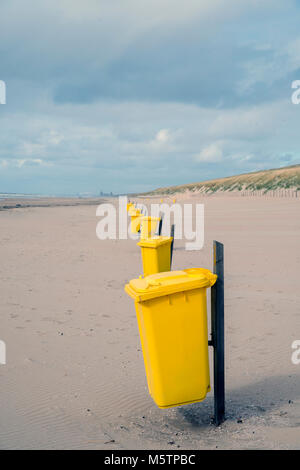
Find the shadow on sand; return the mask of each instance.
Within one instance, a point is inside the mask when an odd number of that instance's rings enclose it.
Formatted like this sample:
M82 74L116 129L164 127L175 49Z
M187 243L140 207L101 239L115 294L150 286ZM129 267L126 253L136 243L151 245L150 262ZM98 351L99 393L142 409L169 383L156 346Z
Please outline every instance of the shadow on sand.
M241 419L245 421L250 418L254 417L263 416L268 417L269 414L282 408L285 405L290 404L300 399L300 375L291 375L285 376L280 376L266 378L255 383L247 386L235 389L228 389L226 392L226 421L235 421ZM178 415L193 426L198 427L205 427L213 421L213 407L214 405L213 396L209 396L205 401L192 405L188 405L177 409Z

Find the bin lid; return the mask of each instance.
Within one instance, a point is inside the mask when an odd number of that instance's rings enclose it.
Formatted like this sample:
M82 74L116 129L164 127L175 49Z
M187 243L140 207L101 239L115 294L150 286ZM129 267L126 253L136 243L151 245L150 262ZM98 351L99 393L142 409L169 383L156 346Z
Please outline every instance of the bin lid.
M145 238L142 239L136 244L141 247L156 248L162 245L167 243L171 243L173 239L173 237L161 236L153 236L155 237Z
M141 302L163 296L194 289L210 287L214 285L217 279L217 275L213 274L210 270L202 268L192 268L183 270L158 273L147 276L145 278L133 279L125 287L125 292L137 302Z
M149 220L156 221L160 221L160 217L148 216L143 216L143 220Z
M133 209L132 211L131 209L129 215L134 217L136 216L140 216L141 214L140 210L138 209Z

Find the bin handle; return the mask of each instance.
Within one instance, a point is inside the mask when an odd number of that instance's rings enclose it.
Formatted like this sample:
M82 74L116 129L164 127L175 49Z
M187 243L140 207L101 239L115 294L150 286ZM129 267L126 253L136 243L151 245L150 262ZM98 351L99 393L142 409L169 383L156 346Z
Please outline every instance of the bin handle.
M147 279L147 287L152 286L159 286L162 284L158 281L153 279L154 280Z

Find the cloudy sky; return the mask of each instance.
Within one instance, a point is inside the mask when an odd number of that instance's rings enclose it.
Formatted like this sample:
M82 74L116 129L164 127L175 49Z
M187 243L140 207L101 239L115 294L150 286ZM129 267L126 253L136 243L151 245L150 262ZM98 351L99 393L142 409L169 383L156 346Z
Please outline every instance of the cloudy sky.
M0 0L0 80L5 81L7 89L6 105L0 105L0 192L17 192L59 194L142 191L162 186L198 181L261 169L300 163L300 105L291 104L292 82L300 79L300 0Z

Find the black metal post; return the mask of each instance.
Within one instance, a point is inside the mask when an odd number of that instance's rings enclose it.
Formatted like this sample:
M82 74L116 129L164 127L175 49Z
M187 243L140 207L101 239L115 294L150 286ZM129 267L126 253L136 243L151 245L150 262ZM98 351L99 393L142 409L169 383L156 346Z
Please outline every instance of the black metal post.
M158 231L158 235L160 236L162 232L163 217L162 215L159 222Z
M170 264L170 268L171 270L172 262L173 253L174 243L175 228L175 224L172 224L171 227L171 231L170 235L173 239L171 243L171 247Z
M215 241L213 243L213 272L219 277L211 290L211 317L212 341L208 343L214 347L214 415L215 423L218 427L225 419L225 371L224 338L224 247L222 243Z

